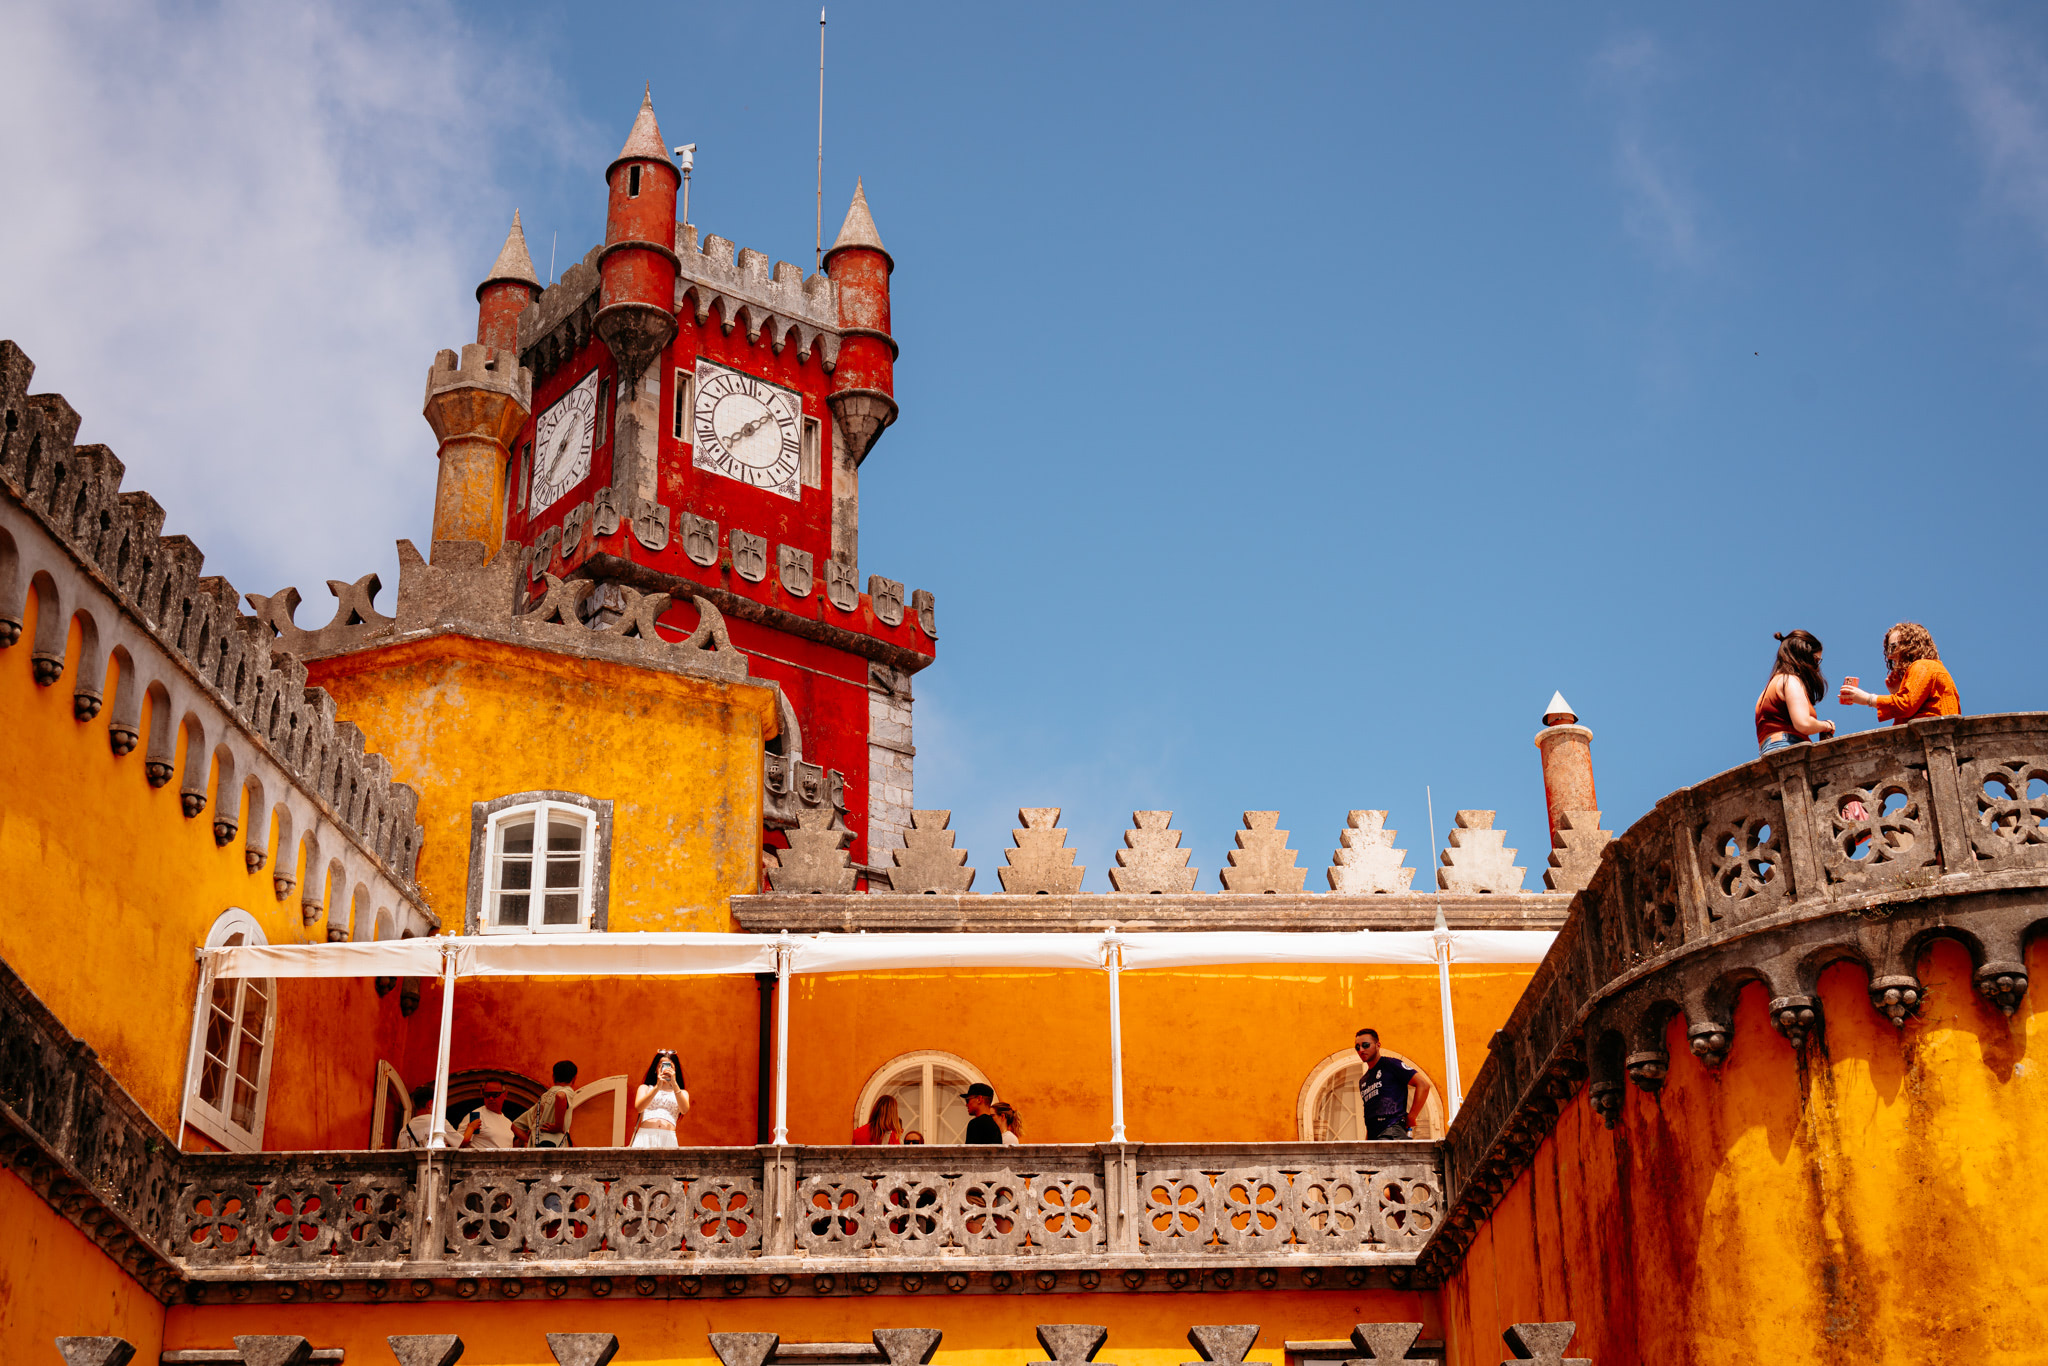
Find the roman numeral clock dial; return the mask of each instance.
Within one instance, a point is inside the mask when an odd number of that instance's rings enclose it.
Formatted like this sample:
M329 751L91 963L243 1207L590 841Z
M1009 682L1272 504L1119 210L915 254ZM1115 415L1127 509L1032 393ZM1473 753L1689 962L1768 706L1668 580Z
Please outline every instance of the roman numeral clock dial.
M596 434L598 375L594 370L546 410L536 423L530 505L532 514L541 513L589 475Z
M741 372L700 359L696 369L697 397L693 417L693 466L796 500L800 498L801 408L798 394Z

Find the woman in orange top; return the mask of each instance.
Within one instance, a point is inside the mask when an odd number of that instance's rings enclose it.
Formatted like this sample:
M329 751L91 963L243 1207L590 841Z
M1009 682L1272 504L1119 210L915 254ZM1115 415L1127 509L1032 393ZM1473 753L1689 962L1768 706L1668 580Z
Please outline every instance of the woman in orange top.
M1908 622L1897 624L1886 633L1883 649L1890 669L1886 682L1888 695L1873 694L1857 687L1857 677L1845 678L1837 700L1844 705L1857 704L1875 707L1881 719L1899 725L1920 717L1960 715L1959 693L1951 676L1940 660L1930 633L1921 624Z

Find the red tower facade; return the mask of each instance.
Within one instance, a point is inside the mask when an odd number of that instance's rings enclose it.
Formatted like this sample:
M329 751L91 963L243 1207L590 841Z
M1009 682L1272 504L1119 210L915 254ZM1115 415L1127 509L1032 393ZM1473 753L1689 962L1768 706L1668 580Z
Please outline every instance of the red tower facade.
M784 734L772 743L764 779L770 831L828 815L851 833L854 864L886 866L909 821L912 773L911 676L934 659L936 630L933 596L858 570L859 466L896 414L888 282L894 263L881 242L862 187L857 189L843 229L814 276L676 221L680 175L666 151L650 99L643 102L624 147L609 169L606 239L518 313L515 346L534 377L532 415L515 444L504 536L525 555L528 591L538 597L548 576L589 581L583 611L596 624L622 600L618 586L717 604L754 675L776 681L784 697ZM480 292L480 333L496 326L518 275L503 259Z

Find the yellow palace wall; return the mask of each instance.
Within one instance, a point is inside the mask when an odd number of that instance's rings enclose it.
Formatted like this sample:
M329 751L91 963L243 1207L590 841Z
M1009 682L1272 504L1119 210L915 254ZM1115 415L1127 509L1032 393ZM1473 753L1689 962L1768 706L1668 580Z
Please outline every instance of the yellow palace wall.
M120 1336L137 1347L137 1362L155 1363L162 1349L165 1307L10 1170L0 1169L0 1227L6 1230L7 1246L0 1258L0 1361L13 1366L58 1361L52 1340L59 1335Z
M1922 1018L1899 1031L1869 1006L1862 970L1838 965L1820 978L1827 1046L1813 1049L1804 1076L1769 1021L1762 987L1741 995L1730 1058L1718 1075L1693 1063L1679 1021L1666 1041L1675 1062L1660 1097L1629 1091L1620 1127L1609 1133L1580 1094L1480 1234L1443 1296L1454 1362L1497 1361L1500 1330L1513 1321L1575 1319L1582 1325L1577 1351L1602 1363L1651 1361L1679 1366L1736 1366L1763 1360L1867 1366L2040 1362L2048 1304L2036 1240L2048 1212L2043 1183L2013 1176L2042 1169L2039 1136L2048 1130L2048 1092L2031 1052L2044 1030L2030 1002L2008 1020L1973 990L1969 959L1958 945L1938 942L1919 967L1926 990ZM2048 980L2048 949L2038 940L2028 954L2031 981Z

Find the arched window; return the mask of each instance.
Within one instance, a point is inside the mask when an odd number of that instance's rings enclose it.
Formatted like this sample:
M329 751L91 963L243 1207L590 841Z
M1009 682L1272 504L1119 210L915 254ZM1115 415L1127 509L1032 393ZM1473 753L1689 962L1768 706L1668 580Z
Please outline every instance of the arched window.
M928 1144L955 1144L963 1142L969 1117L962 1093L972 1084L990 1082L985 1073L961 1057L941 1051L927 1050L897 1056L877 1069L861 1092L850 1130L865 1125L876 1101L884 1094L896 1097L905 1132L918 1131Z
M261 1146L276 1021L276 995L274 979L216 978L213 983L199 1052L195 1060L187 1118L190 1125L234 1151L257 1151ZM206 937L207 948L267 943L261 927L248 912L232 908L217 919Z
M605 929L612 803L571 793L550 791L515 794L473 806L468 933L573 933Z
M1313 1069L1301 1088L1298 1104L1298 1133L1301 1141L1365 1141L1366 1134L1358 1088L1363 1068L1354 1049L1347 1048L1324 1059ZM1442 1088L1413 1059L1383 1048L1382 1054L1407 1064L1432 1085L1412 1137L1419 1140L1442 1139L1447 1127Z

